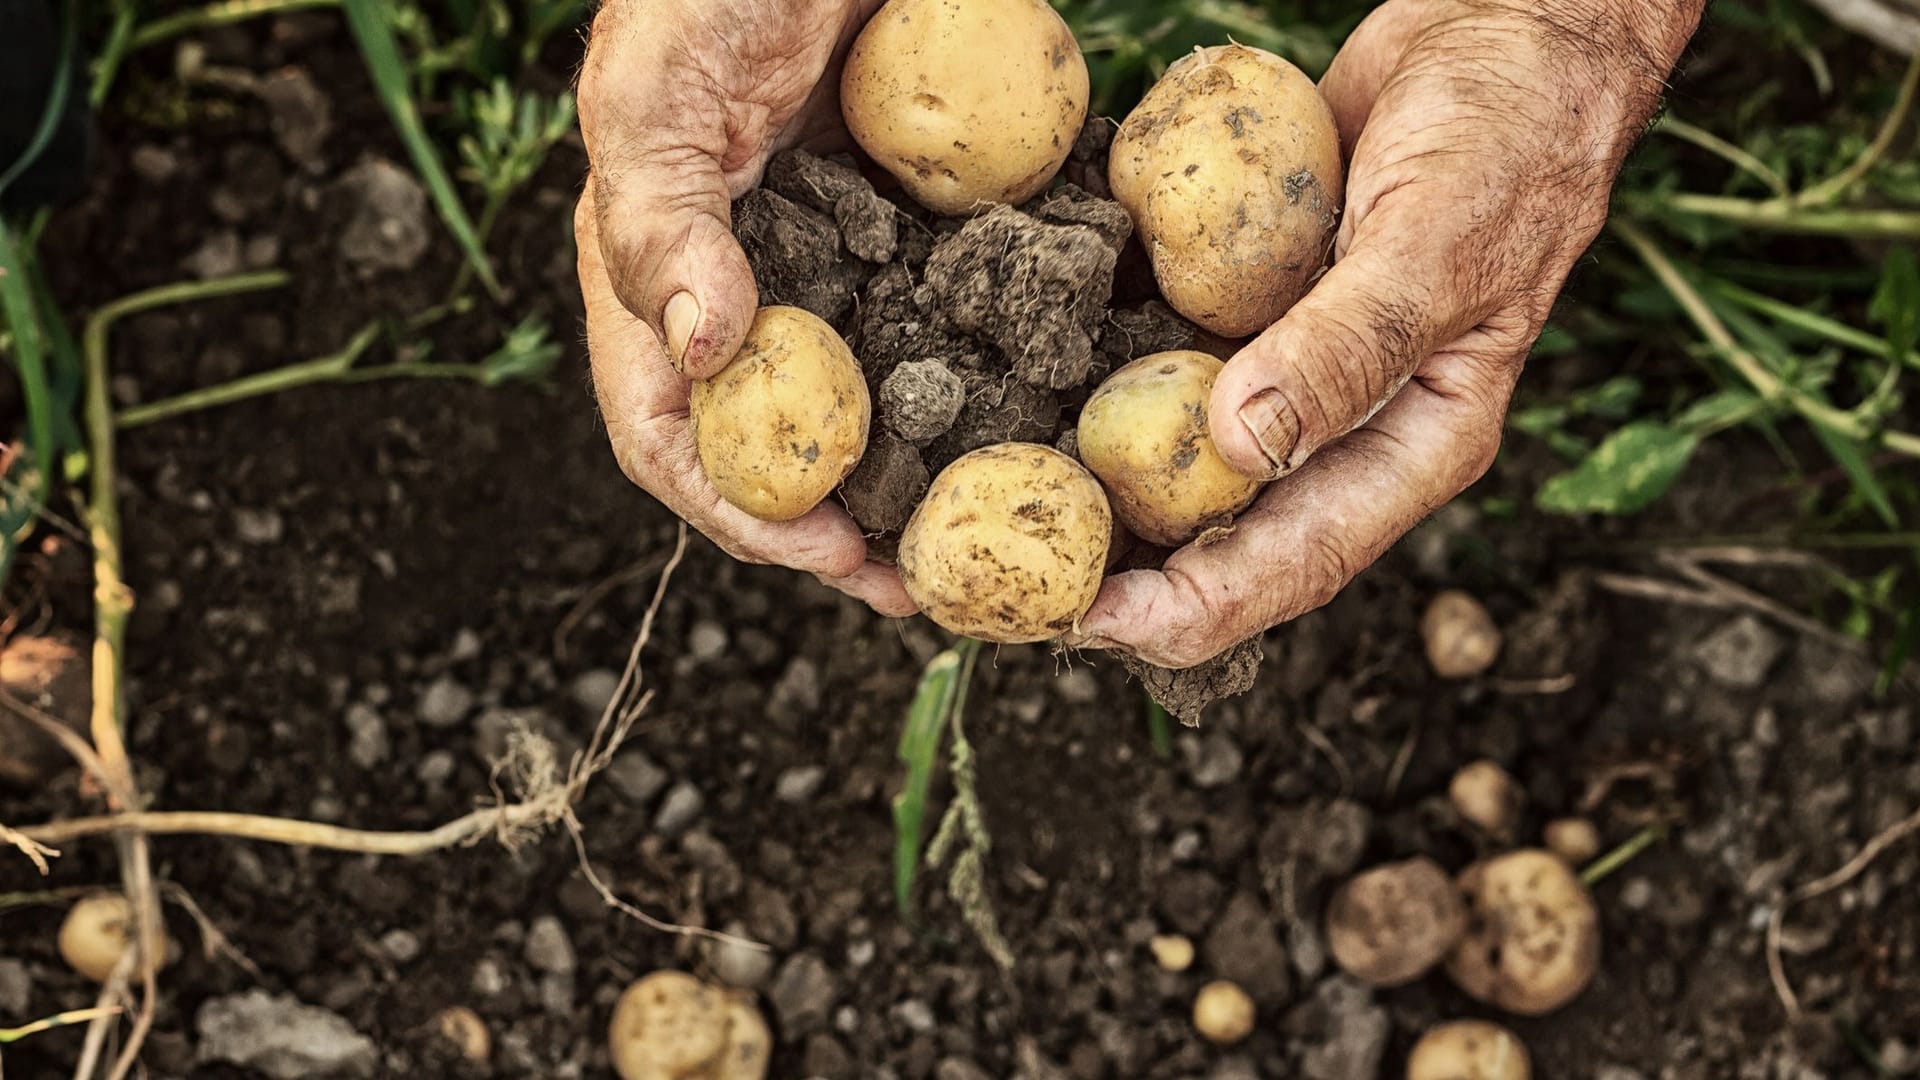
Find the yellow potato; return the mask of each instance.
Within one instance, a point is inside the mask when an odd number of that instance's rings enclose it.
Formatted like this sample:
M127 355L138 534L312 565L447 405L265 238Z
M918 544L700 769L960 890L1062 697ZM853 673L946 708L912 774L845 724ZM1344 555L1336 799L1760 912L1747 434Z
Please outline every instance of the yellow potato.
M1454 884L1438 864L1423 856L1386 864L1362 872L1342 885L1329 903L1326 920L1326 940L1336 965L1353 977L1374 987L1395 987L1414 981L1445 959L1467 930L1467 911Z
M77 972L97 982L106 983L126 952L135 949L138 935L133 908L120 893L97 893L78 900L69 911L58 931L56 943L62 958ZM137 981L140 977L139 971L130 971L129 975ZM164 966L168 958L163 955L160 966Z
M1222 336L1240 338L1269 327L1305 294L1328 260L1344 196L1345 183L1339 136L1332 111L1307 75L1275 55L1238 44L1200 49L1172 65L1123 124L1112 145L1108 179L1115 199L1127 209L1152 260L1155 276L1167 301L1187 318Z
M1108 490L1118 520L1137 535L1160 546L1182 546L1209 528L1226 525L1257 496L1262 484L1235 471L1217 453L1210 437L1206 407L1223 362L1207 354L1193 351L1172 351L1142 357L1117 370L1102 383L1083 408L1077 431L1078 454Z
M1196 1028L1207 1040L1220 1045L1229 1045L1243 1040L1253 1032L1257 1016L1255 1005L1250 996L1235 983L1225 980L1217 980L1204 985L1195 998L1193 1009L1193 1021Z
M731 996L682 971L655 971L632 984L617 1001L609 1031L609 1048L613 1067L622 1080L706 1080L729 1045Z
M1481 758L1456 771L1449 785L1449 799L1459 816L1495 839L1510 840L1526 803L1526 792L1517 780L1496 762Z
M901 536L897 562L906 591L932 620L954 632L999 643L1034 642L1056 637L1074 628L1098 593L1112 531L1110 508L1097 480L1080 463L1050 447L1025 443L1003 443L969 452L946 467L935 480Z
M1457 879L1469 907L1469 929L1447 960L1447 972L1456 985L1477 1000L1521 1015L1542 1016L1569 1003L1590 983L1599 966L1600 922L1592 898L1571 867L1557 856L1539 849L1523 849L1472 864Z
M1458 589L1445 591L1435 596L1422 616L1420 628L1430 666L1442 679L1463 679L1477 677L1490 669L1498 658L1503 642L1501 631L1486 608L1469 593Z
M894 175L919 203L943 215L961 215L985 205L1022 202L1044 189L1064 163L1085 120L1089 96L1088 69L1068 26L1044 0L892 0L873 16L851 48L840 83L843 114L852 136L875 161Z
M1406 1074L1407 1080L1531 1080L1530 1058L1524 1046L1514 1034L1497 1024L1480 1020L1461 1020L1440 1024L1426 1032L1411 1051Z
M804 309L773 305L759 310L740 350L719 374L691 385L689 409L699 457L708 479L729 503L762 520L785 521L798 518L820 503L857 465L865 451L870 421L871 399L861 369L844 340L826 323Z

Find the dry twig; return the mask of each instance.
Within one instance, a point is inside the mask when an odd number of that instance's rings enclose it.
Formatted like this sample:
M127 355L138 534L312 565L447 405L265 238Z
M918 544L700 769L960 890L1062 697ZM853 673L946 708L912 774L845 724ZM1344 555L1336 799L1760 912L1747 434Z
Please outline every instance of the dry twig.
M1801 1014L1801 1006L1786 973L1781 942L1786 914L1792 906L1823 895L1844 886L1864 871L1885 849L1910 835L1920 833L1920 809L1869 840L1856 855L1832 873L1801 886L1790 893L1775 907L1768 922L1765 941L1769 974L1776 993L1790 1017L1797 1020Z

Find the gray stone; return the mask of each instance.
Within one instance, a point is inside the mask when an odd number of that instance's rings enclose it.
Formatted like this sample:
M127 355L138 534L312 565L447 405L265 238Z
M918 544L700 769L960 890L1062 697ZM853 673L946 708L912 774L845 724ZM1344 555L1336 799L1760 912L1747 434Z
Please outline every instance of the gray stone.
M1604 1064L1594 1073L1594 1080L1645 1080L1644 1074L1637 1070L1616 1064Z
M31 975L25 964L18 959L6 958L0 960L0 1017L23 1019L29 1008L33 988Z
M1862 713L1859 721L1865 740L1875 749L1897 751L1908 749L1912 745L1914 732L1910 712L1904 707L1890 707L1886 709Z
M202 1063L225 1062L251 1068L277 1080L317 1080L321 1078L373 1077L378 1064L377 1046L337 1014L301 1002L290 996L277 996L258 989L206 1001L195 1018L199 1041L198 1057Z
M1207 1080L1262 1080L1261 1075L1252 1060L1245 1057L1236 1056L1220 1060L1207 1075Z
M576 953L564 926L555 916L543 915L533 921L528 931L524 947L524 956L531 967L545 973L559 975L572 973L576 966Z
M711 940L707 945L708 960L716 977L728 985L742 989L757 990L764 986L774 969L775 961L771 949L743 939L746 932L742 924L734 923L726 928L727 938Z
M352 214L340 236L339 251L343 260L364 277L383 271L410 271L429 250L434 228L429 219L426 193L416 179L407 171L387 161L374 158L353 168L335 186L348 199Z
M381 950L395 963L406 964L418 957L422 949L419 939L414 933L403 928L397 928L382 935L379 942Z
M790 1040L812 1034L825 1028L839 992L835 978L821 957L813 953L800 953L792 957L781 967L768 992L768 999L778 1019L783 1038Z
M900 363L880 384L877 407L889 430L904 442L922 445L949 431L954 425L966 400L965 387L960 377L938 359Z
M168 149L152 144L142 144L134 148L130 156L130 163L135 173L148 184L160 184L172 178L179 169L179 157Z
M893 1016L902 1026L915 1033L931 1033L937 1024L932 1008L924 1001L916 998L902 1001L891 1010Z
M681 781L673 786L667 793L655 817L654 826L655 831L666 836L675 836L684 831L696 821L704 809L704 797L698 788L689 781Z
M993 1080L991 1074L970 1059L956 1056L951 1056L941 1060L936 1067L934 1075L935 1080Z
M286 67L257 83L256 91L268 108L270 125L274 138L287 157L309 173L321 173L327 164L322 150L333 128L331 102L304 68Z
M422 723L434 728L448 728L460 723L471 712L474 702L474 693L448 674L443 674L430 684L422 695L417 706L417 714Z
M795 657L789 663L768 695L767 711L773 719L789 723L813 715L820 707L821 689L818 669L814 662L804 657Z
M816 795L826 776L826 770L822 765L795 766L783 771L776 781L775 790L776 798L786 803L801 804L809 802Z
M278 543L284 535L284 522L282 517L274 508L259 508L239 508L234 511L233 517L235 536L243 543L261 545Z
M595 669L576 676L569 685L568 694L587 716L600 717L612 702L620 681L620 674L610 669Z
M415 770L416 778L422 783L430 786L445 783L454 773L457 763L453 752L445 750L433 750L422 756Z
M1075 667L1058 676L1053 683L1053 690L1064 702L1074 705L1091 705L1100 698L1100 686L1097 678L1088 667Z
M1252 892L1243 890L1234 895L1207 935L1203 952L1213 975L1236 982L1262 1007L1271 1008L1285 1002L1291 991L1290 967L1285 949L1276 935L1272 915Z
M204 280L231 276L240 272L244 264L243 246L238 233L232 230L225 230L208 235L197 248L180 262L181 267L194 277Z
M1370 989L1341 975L1324 981L1317 990L1315 1003L1324 1023L1322 1040L1308 1047L1302 1059L1302 1074L1310 1080L1369 1080L1378 1076L1391 1028L1391 1022L1385 1010L1374 1002Z
M499 962L491 957L487 957L476 963L470 982L470 987L475 994L482 998L492 997L507 989L509 981L505 972Z
M1190 737L1181 741L1191 781L1202 789L1218 788L1239 778L1244 762L1243 754L1235 743L1223 733L1216 731L1201 737Z
M696 623L690 631L688 641L688 652L696 661L707 662L717 659L724 654L729 644L729 637L725 628L712 620L703 620Z
M1696 645L1693 653L1695 661L1717 682L1733 688L1750 689L1760 686L1784 649L1782 638L1755 615L1744 613L1729 620Z
M347 708L344 719L350 735L348 757L361 769L371 769L386 759L390 751L390 743L386 724L378 711L363 703L354 703Z
M628 750L615 757L603 774L606 781L620 796L633 803L644 803L649 801L665 787L669 779L668 773L640 750Z

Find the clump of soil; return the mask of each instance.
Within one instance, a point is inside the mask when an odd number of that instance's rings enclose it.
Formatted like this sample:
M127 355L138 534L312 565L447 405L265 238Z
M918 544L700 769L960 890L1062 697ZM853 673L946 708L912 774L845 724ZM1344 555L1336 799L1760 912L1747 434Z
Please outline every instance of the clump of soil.
M801 306L835 326L858 357L875 400L875 421L868 452L839 494L881 557L888 557L934 474L965 453L992 444L1017 441L1051 444L1073 454L1078 409L1112 369L1148 353L1204 346L1207 337L1161 301L1125 210L1106 196L1104 177L1111 124L1091 117L1055 187L1020 207L998 207L972 218L940 218L897 191L883 196L853 165L791 149L771 160L763 187L745 195L735 207L735 229L759 284L761 303ZM1171 711L1192 724L1208 702L1245 691L1258 664L1257 643L1251 656L1239 649L1194 672L1173 673L1134 662L1128 666Z

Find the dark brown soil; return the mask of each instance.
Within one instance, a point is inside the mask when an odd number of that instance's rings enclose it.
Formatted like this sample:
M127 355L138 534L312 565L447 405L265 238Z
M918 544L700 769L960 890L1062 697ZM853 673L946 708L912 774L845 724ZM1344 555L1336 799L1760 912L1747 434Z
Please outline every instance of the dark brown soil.
M607 911L557 834L511 853L489 844L408 861L191 838L155 840L156 873L185 890L262 973L203 956L192 919L168 910L183 955L168 971L146 1066L155 1078L250 1080L264 1074L202 1062L196 1017L209 1001L261 987L334 1012L378 1045L380 1077L608 1077L603 1038L614 998L634 976L666 965L764 980L778 1078L1155 1078L1361 1080L1399 1075L1410 1043L1438 1018L1491 1015L1436 977L1373 994L1333 975L1316 925L1331 886L1358 866L1424 854L1457 871L1485 844L1444 802L1451 771L1480 756L1502 762L1528 789L1527 839L1554 815L1589 813L1611 846L1663 816L1675 831L1598 887L1605 943L1597 983L1555 1016L1512 1022L1545 1078L1865 1078L1914 1069L1920 1025L1920 844L1896 844L1846 888L1793 909L1785 965L1810 1014L1790 1023L1768 983L1761 929L1786 890L1828 872L1920 802L1912 688L1876 700L1872 667L1853 654L1748 613L1667 605L1602 589L1597 571L1662 572L1635 552L1665 537L1751 531L1792 510L1764 444L1724 437L1704 448L1682 492L1646 518L1596 524L1482 510L1525 501L1554 460L1518 439L1489 479L1391 553L1329 607L1269 635L1253 690L1213 708L1163 762L1150 752L1142 694L1114 661L1009 647L984 657L966 718L993 846L984 882L1018 962L997 970L930 873L912 926L892 906L890 798L901 778L895 745L919 667L946 643L924 620L889 623L801 576L736 564L698 540L668 595L645 668L656 697L628 751L579 808L592 860L623 896L668 920L738 929L772 945L771 974ZM121 439L128 579L138 598L128 655L131 751L156 809L225 809L392 829L432 828L489 797L488 760L517 720L577 745L633 636L676 523L623 480L607 451L575 348L550 392L422 381L303 390L132 431ZM170 279L211 236L272 243L297 282L285 292L156 312L120 326L111 355L119 397L140 401L335 350L371 315L410 313L438 300L458 257L439 229L417 267L364 278L342 265L326 193L362 159L405 161L342 33L323 17L215 36L212 59L265 72L297 64L327 91L336 125L316 172L283 158L258 102L196 89L188 126L159 127L166 56L140 57L89 194L55 220L48 261L70 312ZM525 313L543 312L577 341L566 225L583 160L567 149L503 223L495 245L513 300L437 335L437 359L477 358ZM90 1004L95 992L54 955L58 905L0 910L0 1025ZM1446 684L1427 673L1415 625L1425 600L1445 586L1482 596L1509 639L1488 679ZM31 624L85 632L91 587L85 550L56 534L13 583ZM1187 1015L1198 986L1225 974L1260 1002L1258 1030L1232 1049L1200 1042ZM50 879L0 856L0 893L106 885L117 879L109 843L68 844ZM36 790L0 789L0 822L17 825L99 811L96 793L70 772ZM1620 369L1685 369L1665 353L1554 360L1529 377L1542 394ZM450 1004L476 1009L494 1036L490 1066L460 1065L429 1022ZM64 1029L5 1049L9 1077L67 1076L80 1034ZM908 360L934 355L874 302L852 317ZM1178 931L1200 947L1190 971L1160 971L1147 941ZM1799 577L1756 573L1752 583L1799 602ZM865 295L912 302L883 268Z

